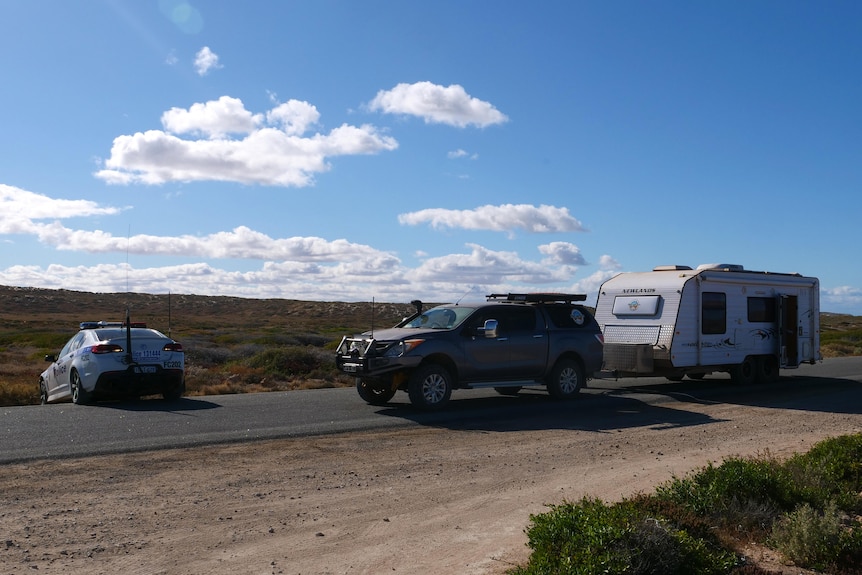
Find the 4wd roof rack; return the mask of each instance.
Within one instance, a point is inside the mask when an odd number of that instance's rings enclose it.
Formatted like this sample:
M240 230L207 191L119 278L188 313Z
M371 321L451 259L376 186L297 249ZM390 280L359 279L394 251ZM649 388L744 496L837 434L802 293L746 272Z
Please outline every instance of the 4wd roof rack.
M83 330L86 329L95 329L109 327L126 327L127 324L124 322L88 321L79 323L79 329ZM145 328L147 327L146 323L138 322L131 322L129 326L133 328Z
M505 294L490 294L486 296L488 301L497 300L526 303L569 303L581 301L585 301L587 296L583 294L542 293L509 293Z

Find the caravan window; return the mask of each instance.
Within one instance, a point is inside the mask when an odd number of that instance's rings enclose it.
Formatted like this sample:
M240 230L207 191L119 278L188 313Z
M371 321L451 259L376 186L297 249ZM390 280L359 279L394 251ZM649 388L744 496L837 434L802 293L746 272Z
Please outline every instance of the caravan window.
M776 299L768 297L751 297L747 299L748 307L748 322L774 323L776 320Z
M726 331L726 317L727 313L726 294L717 292L704 292L702 295L702 334L724 334Z

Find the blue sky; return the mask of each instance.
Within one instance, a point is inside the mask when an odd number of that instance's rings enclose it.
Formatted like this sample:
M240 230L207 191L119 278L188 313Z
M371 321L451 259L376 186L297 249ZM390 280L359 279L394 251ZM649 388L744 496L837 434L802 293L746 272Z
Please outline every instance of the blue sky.
M0 13L0 284L104 292L184 293L332 301L444 301L502 291L575 291L595 296L602 281L621 271L645 271L666 264L735 263L751 269L819 276L822 310L862 315L862 267L858 262L862 192L862 4L857 2L519 1L362 1L4 0Z

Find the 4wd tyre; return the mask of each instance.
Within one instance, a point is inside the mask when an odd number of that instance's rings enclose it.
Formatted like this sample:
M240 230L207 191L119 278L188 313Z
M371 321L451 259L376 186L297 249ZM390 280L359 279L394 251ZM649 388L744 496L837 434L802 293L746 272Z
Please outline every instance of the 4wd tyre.
M441 408L449 401L452 390L452 378L448 371L440 365L430 364L418 367L410 376L408 383L408 392L411 403L416 407L423 410L436 410Z
M391 388L391 385L374 384L357 377L356 384L357 392L363 400L372 405L379 406L384 405L390 401L394 396L396 391Z
M742 363L733 367L730 372L732 381L735 383L743 385L749 385L754 383L757 378L757 371L755 359L751 356L747 356Z
M80 405L84 405L91 402L91 394L84 389L79 375L76 369L72 369L70 376L70 387L73 403Z
M547 390L552 397L559 399L567 399L576 396L583 385L585 380L583 369L577 361L570 359L561 359L556 364L547 382Z
M48 393L46 385L44 380L40 379L39 385L40 391L40 404L44 405L47 404L48 397Z

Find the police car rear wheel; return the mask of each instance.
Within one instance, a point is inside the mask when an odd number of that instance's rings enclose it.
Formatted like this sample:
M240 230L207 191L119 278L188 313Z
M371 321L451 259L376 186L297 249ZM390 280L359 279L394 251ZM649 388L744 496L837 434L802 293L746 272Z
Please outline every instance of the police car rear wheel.
M80 405L88 404L91 400L91 395L84 389L77 371L73 369L70 375L70 385L73 403Z

